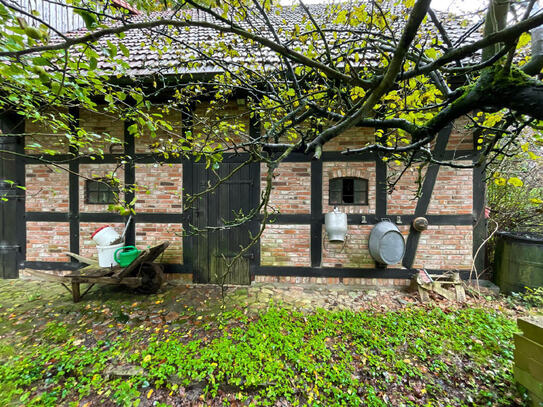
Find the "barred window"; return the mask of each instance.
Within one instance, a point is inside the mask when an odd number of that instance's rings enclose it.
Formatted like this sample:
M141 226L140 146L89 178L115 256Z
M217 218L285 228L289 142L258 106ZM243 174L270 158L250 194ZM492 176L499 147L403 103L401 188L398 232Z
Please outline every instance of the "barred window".
M330 179L329 202L332 205L368 205L368 181L367 179L352 177L339 177Z
M118 187L113 184L111 180L103 178L99 178L101 179L86 180L86 189L85 200L87 204L110 204L115 203L115 198L119 191Z

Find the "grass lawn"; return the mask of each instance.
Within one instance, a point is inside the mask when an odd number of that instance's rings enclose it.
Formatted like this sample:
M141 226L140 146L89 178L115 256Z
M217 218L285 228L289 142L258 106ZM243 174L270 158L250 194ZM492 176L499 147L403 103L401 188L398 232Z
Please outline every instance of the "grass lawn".
M145 297L123 292L105 292L77 304L70 303L68 295L60 292L58 286L18 282L0 286L0 405L78 406L127 405L153 406L202 405L316 405L419 406L523 405L523 399L517 390L512 378L513 334L516 330L513 313L498 303L473 304L469 307L420 306L409 302L401 309L390 310L340 311L317 310L305 314L277 304L255 314L247 313L245 307L233 305L222 311L210 302L186 305L173 293Z

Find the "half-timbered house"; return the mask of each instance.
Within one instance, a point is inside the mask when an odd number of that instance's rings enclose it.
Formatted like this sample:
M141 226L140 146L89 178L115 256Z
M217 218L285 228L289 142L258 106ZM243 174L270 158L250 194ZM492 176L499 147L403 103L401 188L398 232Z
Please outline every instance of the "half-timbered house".
M114 171L126 184L138 186L118 192L126 202L135 201L135 215L126 235L126 244L144 246L167 239L173 243L160 260L171 278L182 277L194 282L211 283L224 266L223 254L228 258L247 240L248 232L258 230L258 219L240 227L201 234L186 233L191 226L218 226L236 210L248 210L258 204L265 183L266 167L258 163L251 164L222 184L218 190L196 201L192 208L184 210L182 201L228 173L245 158L242 154L226 153L221 164L211 172L203 163L181 156L158 160L151 146L158 141L145 136L134 137L123 122L105 112L92 112L74 107L70 111L80 126L98 134L106 132L119 140L119 144L101 146L106 153L99 159L91 151L71 152L64 136L51 134L40 125L5 113L0 121L3 133L22 135L0 138L0 149L24 154L27 147L38 141L42 146L53 145L64 153L56 157L59 166L47 165L31 155L23 159L5 155L0 166L0 178L13 180L27 190L9 188L10 199L0 204L0 275L5 278L17 278L21 269L69 270L79 267L64 253L69 251L91 257L96 251L90 235L98 227L108 224L120 230L128 218L107 209L115 198L115 192L94 181ZM276 170L271 203L278 211L255 247L240 260L228 282L246 284L252 282L305 282L386 285L404 285L417 267L440 272L451 270L471 270L475 253L485 233L483 175L480 169L442 167L431 165L425 168L422 184L417 184L418 168L414 166L406 171L392 192L387 189L387 179L400 171L394 163L383 161L378 154L344 155L340 151L374 141L373 129L353 128L326 144L320 160L300 152L290 154ZM370 232L384 218L396 225L405 239L405 254L399 264L381 265L370 255L368 244ZM476 160L474 139L465 122L457 121L441 131L433 148L436 157L466 163ZM130 75L138 76L153 75L180 56L175 51L159 56L142 45L146 38L132 32L124 41L131 50ZM335 207L347 214L348 230L345 243L329 242L324 229L325 215ZM244 98L240 92L224 109L225 114L244 121L249 134L260 134L259 123L247 113ZM181 134L193 128L191 109L205 109L205 100L168 114L174 130ZM213 41L213 32L202 28L192 28L186 33L197 41ZM426 230L418 231L411 225L416 217L425 217L429 223ZM202 72L190 72L203 81L214 72L201 68ZM299 12L286 10L294 20Z

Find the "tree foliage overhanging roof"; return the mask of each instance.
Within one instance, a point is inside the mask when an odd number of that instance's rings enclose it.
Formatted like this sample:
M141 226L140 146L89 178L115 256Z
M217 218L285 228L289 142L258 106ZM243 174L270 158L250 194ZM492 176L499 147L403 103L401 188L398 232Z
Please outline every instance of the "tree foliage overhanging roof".
M122 19L105 22L109 27L122 29L134 24L143 28L135 30L131 28L123 38L113 34L101 36L97 42L97 48L107 48L110 43L130 49L129 57L119 56L127 65L128 69L122 70L118 63L111 63L105 55L99 55L98 68L115 73L139 76L143 75L164 74L203 73L223 71L222 65L240 65L256 69L260 67L273 71L284 69L283 60L278 52L259 42L231 32L229 25L203 10L193 8L180 10L154 11L145 14L129 15ZM248 33L253 34L264 41L274 41L272 27L283 43L304 53L315 52L317 60L323 61L324 42L322 37L315 35L315 27L307 15L312 16L321 28L329 47L331 55L334 59L347 55L350 65L357 67L364 65L379 65L380 53L370 47L358 53L348 52L353 42L379 41L382 47L394 47L405 24L405 8L396 6L386 11L390 13L390 28L384 32L380 29L366 29L362 18L368 6L361 8L358 16L349 12L351 6L347 4L330 5L312 4L305 9L299 6L276 6L268 12L269 21L265 21L255 8L248 9L242 19L232 11L227 17ZM441 12L436 12L451 42L457 44L472 43L481 39L481 19L474 16L468 19ZM420 38L416 38L414 45L422 47L428 44L442 51L446 51L446 46L438 37L438 31L431 21L426 21L422 27ZM164 23L154 27L145 28L146 24L151 24L168 21L176 22L190 21L194 24L180 28L169 27ZM90 33L91 29L83 28L66 34L69 38L78 39ZM165 36L170 37L166 48L162 49L159 44ZM58 36L52 41L62 44L62 39ZM292 33L299 34L293 38Z
M172 128L162 116L149 114L150 96L165 88L172 90L169 109L207 97L211 102L202 123L203 131L180 135L169 131L166 150L184 154L204 155L208 160L220 160L220 152L228 150L232 132L242 138L235 148L256 154L275 149L303 151L318 158L324 145L353 127L377 128L375 144L361 139L359 148L345 152L350 154L372 151L410 163L417 157L438 162L427 147L445 125L468 114L474 127L485 130L477 146L485 158L505 155L524 128L532 126L536 143L543 118L543 86L537 75L541 69L541 58L529 58L529 32L543 24L543 13L534 11L534 1L524 3L491 1L484 28L474 19L459 18L430 10L430 0L394 2L377 1L289 7L282 8L267 1L219 1L210 7L188 0L176 4L173 10L156 12L156 3L137 16L126 15L98 3L76 9L84 18L88 29L49 38L46 27L29 28L15 13L20 12L11 0L0 0L0 15L3 25L0 42L0 58L8 62L0 68L2 78L0 107L15 106L19 113L34 120L47 119L59 128L69 129L65 119L46 115L43 106L64 106L72 104L97 110L97 99L105 102L107 112L135 122L131 129L137 136L145 130L154 135L159 128ZM249 138L247 126L228 123L213 114L241 90L252 115L260 118L264 131L259 138ZM133 78L132 87L123 87L111 80L111 76ZM166 77L184 74L182 83L167 81ZM205 85L195 74L210 73ZM81 129L78 143L86 137ZM144 77L152 85L144 88Z

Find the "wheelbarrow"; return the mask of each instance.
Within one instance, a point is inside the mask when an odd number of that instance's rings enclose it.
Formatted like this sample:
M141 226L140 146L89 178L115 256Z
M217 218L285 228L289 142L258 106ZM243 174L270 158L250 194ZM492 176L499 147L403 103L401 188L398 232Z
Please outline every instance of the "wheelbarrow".
M142 251L136 259L126 267L115 266L113 267L100 267L97 261L70 252L66 253L86 266L70 274L62 276L55 275L36 270L25 270L30 274L48 281L56 281L61 283L72 295L74 302L79 302L89 291L95 284L114 285L123 285L133 288L142 293L148 294L158 292L164 281L163 266L157 263L153 263L166 249L171 243L165 240L165 242ZM90 284L82 294L81 292L81 284Z

